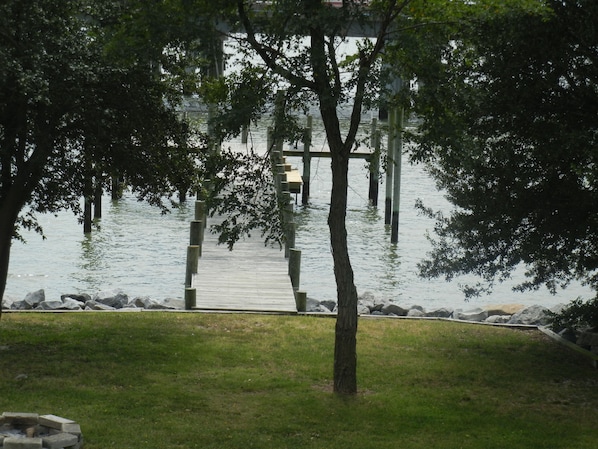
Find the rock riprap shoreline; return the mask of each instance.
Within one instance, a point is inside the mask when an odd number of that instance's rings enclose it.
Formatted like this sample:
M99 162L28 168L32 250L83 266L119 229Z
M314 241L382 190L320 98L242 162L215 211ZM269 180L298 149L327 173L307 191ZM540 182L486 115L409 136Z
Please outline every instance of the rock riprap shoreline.
M487 306L467 310L444 307L431 310L427 310L419 305L405 306L395 301L376 298L372 292L365 292L358 298L358 311L359 315L388 316L423 318L441 318L495 324L528 325L543 326L547 324L551 313L558 313L565 305L559 305L549 308L539 305L526 306L519 304L507 304ZM318 313L336 313L336 301L317 301L308 297L307 306L307 312Z
M102 291L92 295L84 293L82 294L65 294L61 295L60 299L47 299L44 290L41 289L34 292L30 292L21 300L15 300L5 299L2 305L2 309L13 310L25 310L54 311L67 310L72 311L85 310L92 311L132 309L163 310L173 310L184 309L184 301L173 298L169 298L162 300L158 300L147 297L137 297L131 298L124 291L119 289Z
M372 292L365 292L359 297L358 309L359 315L408 317L441 318L497 324L532 325L547 325L550 312L558 313L563 306L561 305L550 308L539 305L525 306L518 304L506 304L466 310L450 308L441 308L430 310L418 305L406 306L392 300L376 298ZM119 289L102 291L94 294L64 294L58 299L46 299L44 289L27 294L23 300L5 299L1 307L7 310L19 310L58 311L65 310L74 311L145 310L184 310L184 300L173 298L158 300L148 297L130 297L124 291ZM313 313L334 314L336 310L336 301L320 301L308 297L306 312Z

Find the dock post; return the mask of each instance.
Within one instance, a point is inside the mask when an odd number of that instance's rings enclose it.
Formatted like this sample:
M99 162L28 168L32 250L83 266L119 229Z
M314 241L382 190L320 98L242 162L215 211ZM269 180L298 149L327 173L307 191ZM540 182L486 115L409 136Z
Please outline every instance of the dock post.
M184 298L185 302L185 310L191 310L196 307L196 289L194 288L185 288L185 294Z
M304 149L303 158L303 172L302 179L303 183L302 190L302 205L308 205L310 194L311 160L311 144L312 140L313 118L310 114L307 117L307 125L303 140Z
M190 239L189 244L192 246L199 246L199 258L202 254L202 249L203 237L202 233L203 229L203 220L192 220L190 224Z
M277 191L280 197L281 194L282 196L282 183L286 182L286 173L284 164L280 163L276 165L275 180Z
M299 291L295 292L295 300L298 313L299 312L304 312L306 311L307 301L307 293L304 291Z
M267 151L271 153L273 150L273 129L272 127L268 127L267 130Z
M394 159L394 177L393 186L392 209L391 238L391 243L398 243L399 213L401 180L402 149L403 151L403 138L402 134L403 130L403 107L397 107L395 113L395 120L394 124L395 132L393 159Z
M369 161L369 191L368 198L370 202L374 207L378 207L379 183L380 150L380 132L377 128L377 118L372 118L371 139L371 145L374 151Z
M185 287L189 288L192 287L192 280L193 274L197 273L198 266L199 252L199 246L195 245L189 245L187 249L186 272Z
M243 144L247 144L248 140L248 125L246 124L244 124L242 128L241 137L241 141Z
M285 236L286 234L285 247L285 257L290 259L290 252L292 248L294 248L296 241L296 226L294 221L291 221L286 224L286 229Z
M207 222L206 203L202 200L196 200L195 203L195 214L194 212L195 220L201 221L202 225L200 231L200 245L203 243L204 239Z
M394 145L395 141L394 137L395 131L394 125L395 121L394 117L396 111L394 107L389 112L388 122L389 124L388 137L387 152L386 173L385 196L385 225L391 225L392 209L393 177L395 163L394 159Z
M301 254L301 250L290 248L289 265L289 274L293 288L294 292L299 289L300 281L300 276Z

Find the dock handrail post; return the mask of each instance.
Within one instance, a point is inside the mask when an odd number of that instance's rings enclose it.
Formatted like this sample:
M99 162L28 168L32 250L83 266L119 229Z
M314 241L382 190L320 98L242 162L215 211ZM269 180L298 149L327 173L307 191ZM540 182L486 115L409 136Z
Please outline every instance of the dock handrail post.
M300 278L301 256L301 251L295 248L291 248L289 256L289 274L294 292L298 291L300 283Z
M187 287L186 289L185 287L185 294L184 298L185 302L185 310L191 310L195 308L196 306L196 288Z
M306 312L307 304L307 293L304 291L299 291L299 290L295 292L295 297L296 307L298 312Z

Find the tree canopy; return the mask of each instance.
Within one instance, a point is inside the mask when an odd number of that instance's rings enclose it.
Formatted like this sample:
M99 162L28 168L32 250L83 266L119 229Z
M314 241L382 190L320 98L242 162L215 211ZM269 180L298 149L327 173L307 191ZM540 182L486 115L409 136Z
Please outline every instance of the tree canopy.
M487 15L463 28L438 48L435 57L428 55L434 71L419 70L420 88L415 97L415 112L424 121L412 139L419 144L411 155L414 160L426 162L437 183L456 208L448 217L425 208L425 199L421 209L437 218L433 251L421 267L424 276L444 276L448 279L464 274L480 275L480 283L464 288L468 297L491 289L494 283L507 279L515 268L525 266L527 279L516 288L521 290L538 288L544 284L551 292L577 279L597 289L598 285L598 186L597 181L598 63L598 4L592 0L566 1L545 1L549 8L543 12L515 10L501 15Z
M157 16L161 25L169 24L167 18L183 17L182 2L123 2L104 0L45 0L26 2L7 0L0 5L0 299L6 286L11 240L18 237L19 227L40 229L35 219L37 213L69 209L80 212L80 197L89 194L89 180L103 184L109 175L116 173L126 177L128 184L140 197L158 205L181 188L193 185L200 174L192 147L202 146L200 140L192 140L188 128L175 109L191 73L183 70L193 64L188 59L194 55L182 28L175 35L172 28L154 26Z
M274 90L284 88L287 110L302 110L313 104L319 109L331 154L332 186L328 221L337 292L338 313L335 332L334 392L353 395L357 390L356 371L357 294L347 242L346 218L349 156L357 144L357 134L363 112L367 107L376 108L383 102L395 107L409 100L405 89L396 96L388 86L400 73L409 81L411 74L427 66L428 59L451 40L447 31L484 16L504 13L515 4L539 4L531 0L491 1L472 2L468 1L352 0L331 3L317 0L258 2L238 0L222 2L230 28L229 38L237 40L242 55L239 72L225 80L216 80L212 86L213 102L221 104L221 113L213 123L224 134L237 132L241 125L263 113L266 105L275 98ZM349 124L341 126L339 112L341 105L351 109ZM352 51L344 52L341 47L352 33L359 37ZM293 123L292 116L276 117L276 123L288 125ZM283 127L277 126L276 133Z

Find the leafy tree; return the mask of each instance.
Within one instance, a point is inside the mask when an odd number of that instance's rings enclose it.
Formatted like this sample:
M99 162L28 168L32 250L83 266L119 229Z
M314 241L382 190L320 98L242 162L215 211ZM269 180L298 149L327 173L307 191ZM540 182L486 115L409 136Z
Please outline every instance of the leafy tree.
M447 43L452 29L479 16L501 14L516 4L540 4L536 0L482 1L478 2L462 1L387 0L328 2L317 0L259 2L235 0L220 3L233 26L231 38L236 39L244 55L239 73L226 81L216 80L212 86L221 96L215 95L213 101L221 104L221 115L214 122L224 135L237 132L240 126L263 113L265 106L274 102L276 89L284 88L287 110L299 111L315 103L319 108L331 154L332 178L331 200L328 221L337 292L338 311L335 334L334 391L341 394L354 394L357 390L356 366L357 294L347 243L346 213L347 201L347 177L349 154L356 146L358 129L364 108L377 107L381 99L392 105L408 104L405 91L393 96L387 90L388 82L400 73L408 80L411 74ZM357 40L355 54L344 54L340 47L347 40L348 30L361 32L371 37ZM277 125L275 133L285 134L293 123L292 117L275 117ZM348 127L342 127L338 108L346 104L351 110ZM228 235L239 235L233 223ZM403 67L394 61L410 62ZM411 58L415 54L419 55L419 61ZM414 51L419 45L421 53ZM242 107L231 107L233 103Z
M7 0L0 5L0 300L3 295L7 279L11 241L19 236L19 227L40 229L34 214L69 209L80 213L79 200L82 194L90 195L90 176L103 183L107 175L116 172L126 176L128 183L138 196L162 207L164 198L193 183L192 175L197 177L197 158L190 150L190 132L173 108L181 95L187 72L181 69L190 63L182 60L184 39L181 35L186 28L179 29L178 41L162 28L154 29L149 20L158 14L163 25L171 17L183 18L182 7L178 2L150 2L132 2L77 0L41 0L34 2Z
M395 71L391 65L382 70L383 50L391 38L412 29L412 15L421 16L428 3L436 9L442 2L430 2L389 0L373 1L347 0L335 5L319 0L261 2L230 0L222 4L233 26L231 38L236 39L243 56L238 73L227 80L215 80L211 92L220 92L213 100L221 105L221 115L213 122L223 135L238 132L240 126L262 114L268 104L275 103L275 90L285 88L286 111L300 111L315 103L319 108L331 154L332 178L331 200L328 221L337 292L338 312L336 326L334 369L334 392L353 395L357 390L356 367L357 294L347 243L346 217L349 155L356 145L359 126L363 109L377 106L380 95L385 96L385 77L390 77ZM276 126L274 133L282 136L298 129L289 114L275 117ZM348 40L348 29L372 37L357 40L355 54L344 54L340 45ZM344 105L351 108L348 128L342 128L338 109ZM234 236L240 233L231 228L227 234Z
M527 278L516 289L537 289L543 285L553 292L577 279L596 289L598 285L598 142L597 137L598 87L598 3L591 0L565 1L549 0L549 12L516 10L502 15L486 15L451 38L429 62L435 67L434 74L420 69L418 76L423 83L415 99L416 112L423 117L423 123L414 139L420 145L411 157L426 162L439 187L445 190L448 198L457 208L448 216L426 210L437 219L436 238L431 256L421 267L424 276L445 276L450 279L457 275L474 274L481 277L479 284L465 287L468 297L490 289L494 283L505 280L516 267L525 266Z

